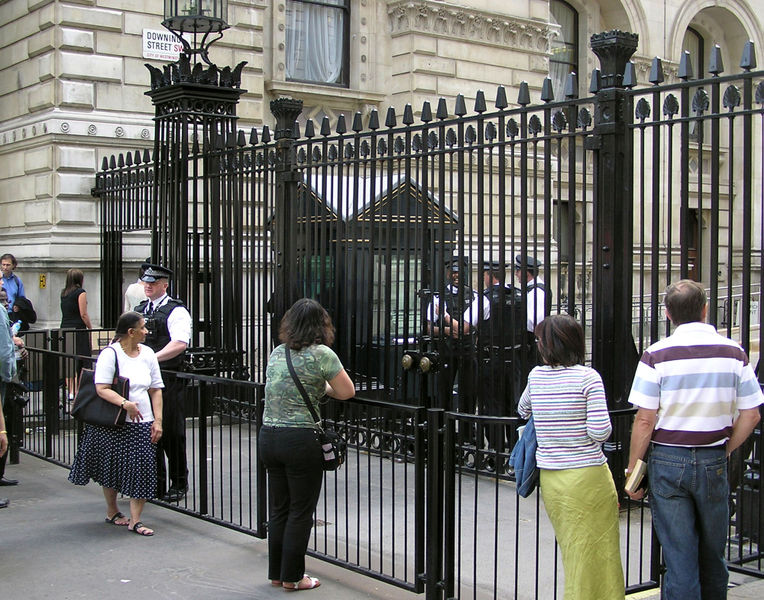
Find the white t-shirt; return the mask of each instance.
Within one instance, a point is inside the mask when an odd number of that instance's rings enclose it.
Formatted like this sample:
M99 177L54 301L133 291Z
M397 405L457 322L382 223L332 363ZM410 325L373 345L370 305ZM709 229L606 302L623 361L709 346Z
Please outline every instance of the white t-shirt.
M143 284L139 279L138 281L129 285L125 293L124 304L124 312L132 311L142 302L147 299Z
M142 344L138 344L139 354L136 358L127 356L118 342L108 346L116 351L119 362L119 375L129 379L130 384L128 400L137 404L142 417L141 422L152 422L154 418L148 390L164 387L156 355L152 349ZM114 360L115 356L113 352L107 348L100 353L96 364L94 380L96 384L111 384L114 378L115 366Z

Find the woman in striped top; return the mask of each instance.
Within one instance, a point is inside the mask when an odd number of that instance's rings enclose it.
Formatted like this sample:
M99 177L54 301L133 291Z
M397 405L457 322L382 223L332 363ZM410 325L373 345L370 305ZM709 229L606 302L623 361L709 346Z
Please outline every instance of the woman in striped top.
M550 315L536 327L538 350L545 365L534 368L519 402L518 413L523 418L534 416L538 445L536 458L540 473L540 487L545 507L561 549L565 576L565 600L612 600L624 598L624 583L619 544L618 502L614 483L601 447L612 431L602 379L595 370L582 364L585 354L584 334L580 324L570 315Z

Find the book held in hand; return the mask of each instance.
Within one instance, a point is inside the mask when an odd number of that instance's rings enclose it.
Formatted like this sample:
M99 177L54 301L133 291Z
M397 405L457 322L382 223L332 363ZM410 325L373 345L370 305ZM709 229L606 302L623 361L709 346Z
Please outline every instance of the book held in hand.
M629 475L624 488L628 493L634 493L640 489L646 488L647 484L647 480L646 476L647 472L647 463L640 459L638 459L634 468Z

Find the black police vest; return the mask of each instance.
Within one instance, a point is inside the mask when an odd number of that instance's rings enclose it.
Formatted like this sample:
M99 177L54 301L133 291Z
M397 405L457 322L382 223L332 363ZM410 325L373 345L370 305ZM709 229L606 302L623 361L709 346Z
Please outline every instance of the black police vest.
M167 302L157 309L156 308L150 316L145 314L150 301L146 300L142 302L136 307L136 311L144 315L148 332L146 339L144 343L157 352L166 346L171 340L167 323L170 313L177 307L185 307L183 303L179 300L169 298ZM180 370L183 365L185 352L184 352L173 358L160 363L161 369Z
M449 315L460 322L464 320L464 314L474 301L477 295L469 286L463 286L454 291L449 286L444 290L443 299L446 309ZM466 350L474 344L475 330L471 329L469 335L463 335L457 339L450 338L445 339L448 345Z
M520 290L509 285L505 285L503 295L500 285L494 285L483 292L490 304L490 318L482 321L479 332L479 344L485 348L491 347L497 349L502 347L507 348L515 347L523 343L526 329L526 320L523 305L523 296Z

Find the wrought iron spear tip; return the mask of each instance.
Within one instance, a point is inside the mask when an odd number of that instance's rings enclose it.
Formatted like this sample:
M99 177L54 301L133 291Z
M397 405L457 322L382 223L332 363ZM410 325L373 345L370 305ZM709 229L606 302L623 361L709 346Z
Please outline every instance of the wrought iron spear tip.
M142 162L141 150L139 149L138 149L134 151L134 160L136 165L140 165Z
M120 168L125 166L124 155L121 153L120 153L117 160L117 166Z
M149 150L148 149L144 149L143 160L144 163L148 163L151 161L152 155L149 154Z
M678 74L679 78L686 81L693 78L693 73L691 61L690 52L688 51L684 51L681 56Z
M386 117L385 126L389 128L393 128L397 125L397 121L394 107L392 106L388 108Z
M441 97L438 102L438 108L437 106L436 116L439 120L443 120L448 118L448 113L447 104L445 98Z
M322 120L321 128L320 131L320 135L324 136L328 136L331 134L331 130L328 116L325 115Z
M662 62L662 59L658 57L654 57L652 61L648 81L653 84L657 85L661 83L665 80Z
M362 120L362 116L360 111L356 111L353 119L352 130L357 133L362 131L363 127Z
M102 162L101 170L105 170L104 171L109 169L109 162L107 157L105 156L104 155Z
M478 90L476 94L475 102L474 107L474 111L479 114L485 112L487 108L486 105L485 96L483 90Z
M369 121L368 126L370 130L375 130L379 128L379 115L377 109L372 109L372 110L369 116Z
M740 67L746 71L749 71L755 69L757 65L756 61L755 46L753 40L749 40L745 43L741 59Z
M723 60L720 47L718 44L715 44L711 50L709 61L708 72L715 76L717 76L724 71Z
M433 118L431 108L429 101L424 101L423 103L420 120L425 123L431 122Z
M309 139L314 137L315 135L315 128L314 123L312 119L307 119L305 127L304 136Z
M267 143L271 141L271 134L268 125L264 125L262 129L261 136L261 140L263 143Z
M463 116L467 114L466 104L463 94L458 94L456 98L455 108L453 113L458 116Z
M626 88L634 88L637 84L637 79L635 66L633 61L628 61L625 66L623 80L623 86Z
M257 144L258 142L258 136L257 131L255 127L252 127L250 133L249 144L253 146Z
M346 123L344 114L340 114L338 117L336 129L336 133L341 134L345 134L347 131Z
M546 103L554 101L554 97L553 86L552 81L550 77L546 77L542 83L541 100Z
M578 98L578 85L577 74L574 72L572 72L567 75L564 91L565 98L572 99Z
M402 122L406 125L410 125L414 123L413 110L411 104L407 103L404 108L404 112Z
M530 104L530 96L528 83L526 81L522 81L520 84L517 103L522 106L526 106Z
M115 169L117 165L116 163L116 159L114 155L111 155L110 159L109 160L109 168L113 170L114 169Z
M495 107L500 110L504 109L508 107L508 102L506 93L506 89L501 85L497 87L496 99L495 102Z
M126 155L125 162L125 163L127 166L131 166L133 165L132 152L130 151L128 151Z
M292 139L298 139L301 137L300 126L298 121L295 121L293 126Z
M596 68L592 71L590 82L589 93L595 94L599 92L602 86L602 78L600 69Z

